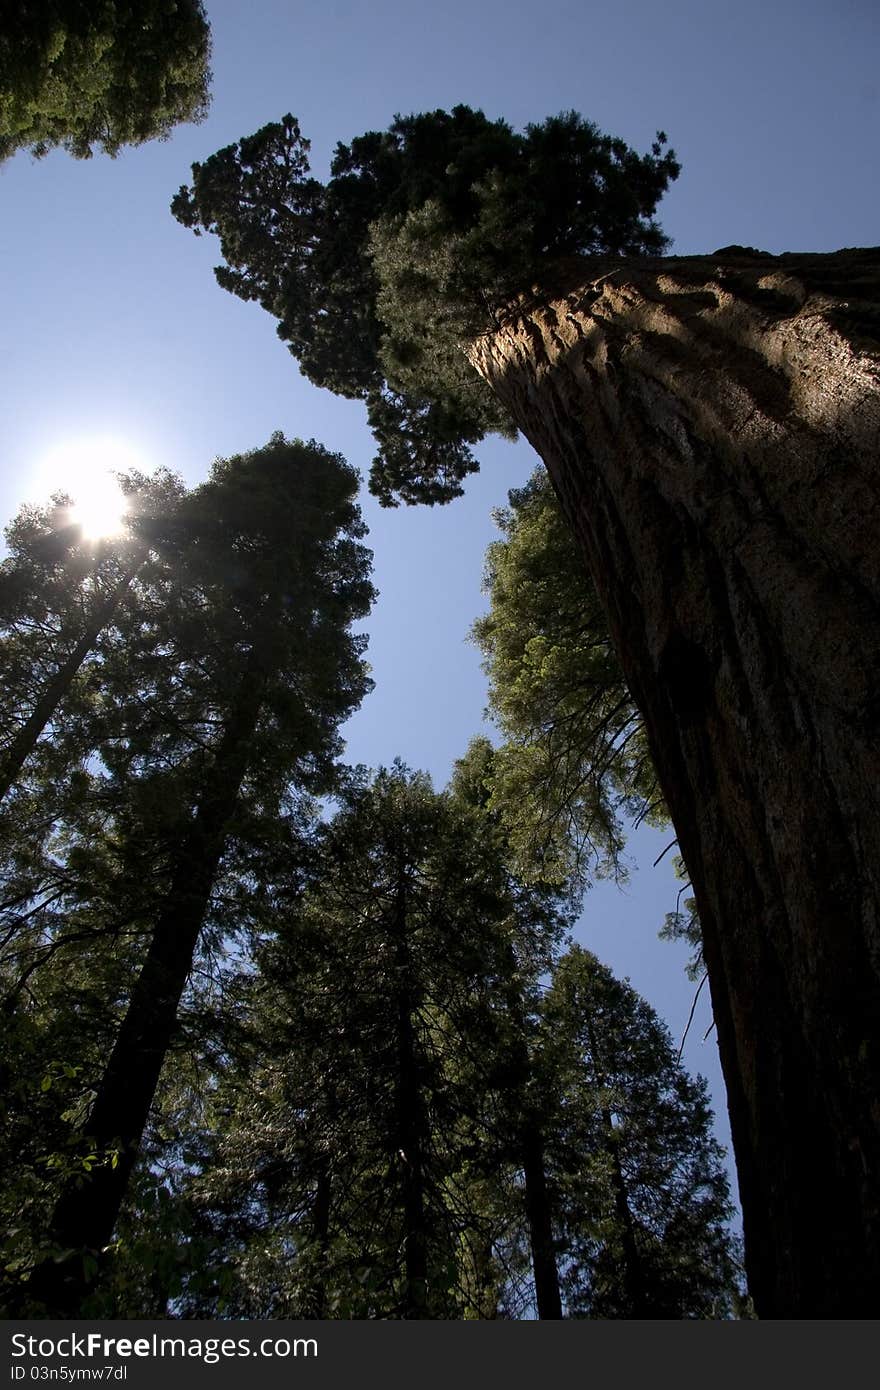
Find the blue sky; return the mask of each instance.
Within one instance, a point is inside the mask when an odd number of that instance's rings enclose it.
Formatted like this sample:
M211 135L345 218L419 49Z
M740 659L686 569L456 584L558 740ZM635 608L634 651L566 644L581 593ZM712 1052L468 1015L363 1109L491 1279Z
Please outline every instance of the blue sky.
M213 109L205 124L181 128L166 142L82 163L57 152L39 163L23 153L0 168L0 382L0 521L46 493L45 456L64 442L104 435L123 439L149 463L170 466L195 484L214 458L261 445L278 428L339 450L365 474L374 451L361 408L305 383L265 313L220 291L210 271L219 258L212 238L197 239L173 222L167 205L195 161L291 110L312 142L313 167L324 176L336 141L387 124L394 114L466 103L520 126L571 107L643 150L662 127L679 155L684 171L659 210L678 254L705 253L735 242L775 252L876 244L880 210L876 152L880 106L880 11L873 0L755 2L592 0L478 0L287 3L283 0L206 0L214 37ZM368 624L376 689L349 727L348 758L375 766L399 755L443 783L482 720L486 684L466 633L483 604L480 582L484 549L494 535L491 513L537 462L528 446L492 440L479 448L483 468L460 501L446 508L384 511L364 497L381 598ZM670 837L642 831L630 845L637 867L625 891L602 884L590 895L578 936L647 997L680 1038L694 992L681 971L683 952L657 942L656 931L679 891L668 862L650 867ZM711 1019L703 998L684 1054L688 1065L708 1075L723 1137L725 1109L713 1038L700 1041Z

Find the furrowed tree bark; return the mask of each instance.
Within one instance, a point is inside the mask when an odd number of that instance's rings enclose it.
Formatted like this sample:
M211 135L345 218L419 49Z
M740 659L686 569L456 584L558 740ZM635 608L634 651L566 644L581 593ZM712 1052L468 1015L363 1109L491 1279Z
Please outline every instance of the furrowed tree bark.
M761 1317L876 1317L880 1312L880 771L880 483L876 466L880 431L880 250L774 257L730 247L713 257L572 263L554 270L555 280L511 307L496 330L473 343L468 354L544 461L603 601L626 676L646 723L654 757L697 898L740 1182L750 1289Z
M240 684L189 832L181 839L167 897L160 911L145 959L84 1130L92 1150L100 1155L116 1152L116 1164L105 1161L80 1183L69 1182L54 1209L50 1240L63 1251L75 1252L71 1258L39 1264L30 1279L29 1295L57 1316L74 1316L93 1285L80 1255L84 1250L96 1258L110 1242L137 1155L161 1072L176 1027L178 1007L185 988L243 778L268 679L258 653L253 652Z

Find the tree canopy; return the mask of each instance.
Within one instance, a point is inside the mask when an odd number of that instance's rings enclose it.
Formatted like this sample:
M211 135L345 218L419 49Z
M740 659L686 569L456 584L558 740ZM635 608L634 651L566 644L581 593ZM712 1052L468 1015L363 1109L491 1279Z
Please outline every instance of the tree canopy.
M572 111L519 131L466 106L397 118L385 132L368 132L337 148L326 184L309 175L309 144L292 114L192 166L192 187L182 186L171 206L182 225L218 234L225 263L215 271L220 285L244 299L257 301L279 320L278 331L311 382L364 401L379 448L369 486L383 503L445 502L461 493L463 477L478 468L470 447L489 432L515 433L512 422L463 356L467 341L490 326L511 296L529 290L542 265L562 257L601 254L616 257L661 253L668 243L652 214L679 166L661 131L648 154L641 155Z
M59 146L79 159L91 157L95 147L114 157L122 147L166 137L177 123L203 120L208 107L210 31L202 0L51 0L50 4L6 6L0 36L0 161L25 148L38 157Z
M100 1251L107 1247L146 1128L166 1052L173 1051L193 969L258 934L280 875L295 882L304 835L317 810L314 797L335 785L341 742L337 730L370 686L362 656L367 639L349 628L367 613L373 593L356 494L359 477L337 454L277 434L263 449L215 463L209 482L138 521L149 536L150 556L100 632L89 631L96 651L78 668L15 781L9 815L0 821L0 978L8 1020L2 1064L18 1097L18 1168L9 1195L21 1212L12 1241L13 1298L33 1265L28 1302L64 1312L82 1305ZM37 669L54 669L59 628L78 616L76 601L54 612L52 587L42 583L40 604L27 588L29 568L20 562L9 571L23 593L7 614L24 692L8 691L11 708L25 703ZM25 1102L30 1089L39 1091L43 1131L27 1127ZM66 1004L73 992L83 1029ZM25 845L17 827L23 815L29 835ZM207 964L209 996L217 968Z
M546 962L565 919L550 899L530 911L510 882L490 822L457 799L433 792L428 778L397 764L344 791L338 813L319 832L309 887L279 915L277 933L258 956L259 974L243 982L248 1013L243 1051L217 1092L222 1121L208 1138L204 1164L190 1186L190 1200L213 1236L212 1267L227 1271L222 1297L232 1315L409 1318L482 1316L487 1302L497 1306L505 1219L497 1210L498 1178L492 1156L500 1146L486 1138L490 1114L502 1104L503 984L529 979L536 948ZM199 1298L200 1279L193 1286L193 1310L200 1316L217 1308Z
M279 899L275 928L227 996L223 1067L204 1087L204 1105L181 1110L181 1146L190 1158L170 1173L163 1232L178 1257L169 1261L174 1307L189 1317L458 1318L549 1316L574 1316L729 1317L736 1280L736 1250L729 1233L726 1180L700 1083L690 1083L676 1061L668 1037L645 1004L584 951L562 958L544 999L540 982L551 970L569 916L564 892L516 880L500 826L480 795L478 756L464 758L445 794L401 764L353 779L315 836L305 891ZM120 1270L137 1291L139 1274L129 1255ZM556 1285L556 1312L546 1313L546 1285Z

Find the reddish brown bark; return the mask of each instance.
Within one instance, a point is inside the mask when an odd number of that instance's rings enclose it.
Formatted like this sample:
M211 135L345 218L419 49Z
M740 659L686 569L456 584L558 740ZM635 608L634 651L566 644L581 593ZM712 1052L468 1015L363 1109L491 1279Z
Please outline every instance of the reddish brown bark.
M773 258L732 250L714 257L574 264L558 269L556 284L513 307L502 326L473 345L470 357L544 460L605 605L625 673L642 713L698 901L741 1188L749 1279L759 1314L766 1317L873 1317L880 1314L880 486L879 250Z

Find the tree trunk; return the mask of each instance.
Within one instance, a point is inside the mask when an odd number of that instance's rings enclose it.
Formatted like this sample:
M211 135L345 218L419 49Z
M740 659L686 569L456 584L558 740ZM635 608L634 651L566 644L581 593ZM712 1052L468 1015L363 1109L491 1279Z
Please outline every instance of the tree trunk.
M511 1061L512 1082L510 1091L517 1114L514 1151L523 1168L525 1207L538 1320L561 1320L563 1316L553 1225L554 1214L547 1183L543 1124L539 1106L533 1098L542 1085L534 1073L534 1059L530 1052L525 1002L519 981L517 959L511 944L505 950L506 979L505 996L513 1025Z
M250 743L259 715L267 680L254 653L244 674L189 832L183 837L175 860L169 892L160 912L148 951L90 1113L86 1131L91 1149L99 1154L116 1153L115 1166L106 1160L80 1185L68 1183L53 1213L51 1241L63 1250L75 1252L78 1257L37 1266L28 1293L56 1315L73 1317L91 1285L78 1254L84 1250L96 1257L110 1242L138 1151L160 1075L176 1025L179 1002L185 988L250 751Z
M407 935L408 930L405 873L401 868L395 892L394 918L395 956L395 990L397 1071L396 1108L398 1150L403 1167L403 1217L404 1297L402 1315L405 1320L427 1318L428 1268L427 1218L425 1198L424 1147L426 1128L416 1036L413 1020L415 1005L412 965Z
M469 356L544 461L604 603L624 671L643 717L698 903L740 1182L750 1289L762 1317L876 1317L880 1312L880 748L880 546L878 298L880 251L773 257L731 248L713 257L567 264L541 296L514 305L496 331L473 343Z
M525 1198L538 1320L561 1320L562 1312L557 1265L555 1256L551 1207L547 1187L542 1136L538 1125L532 1117L526 1117L521 1137L525 1188Z

